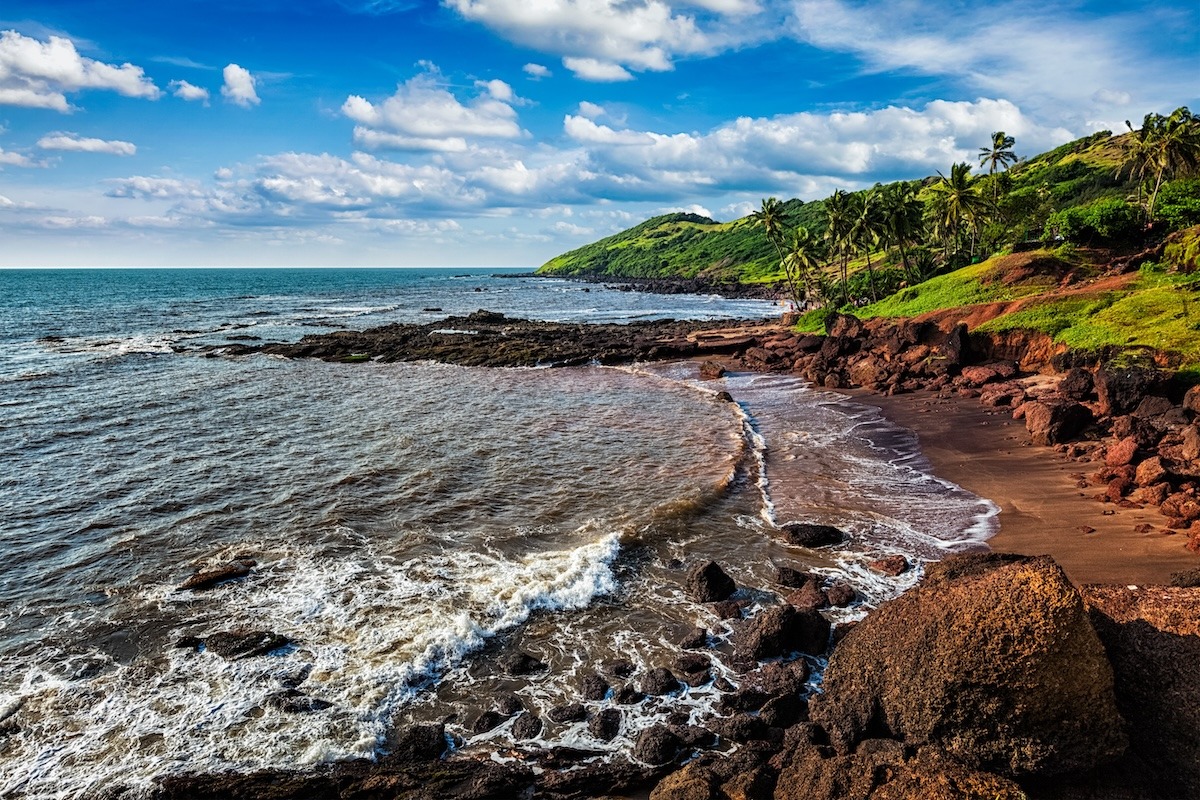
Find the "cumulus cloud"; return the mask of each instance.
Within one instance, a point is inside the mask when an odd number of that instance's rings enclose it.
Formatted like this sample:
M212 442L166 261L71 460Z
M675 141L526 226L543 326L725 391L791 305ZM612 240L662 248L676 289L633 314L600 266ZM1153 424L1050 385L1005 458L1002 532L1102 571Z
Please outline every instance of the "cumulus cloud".
M691 4L697 13L678 13L665 0L556 0L531 4L528 0L446 0L445 4L469 20L478 22L516 44L561 56L565 67L581 79L597 81L630 80L633 72L672 70L675 57L708 54L774 36L766 24L748 22L760 8L751 0L699 0Z
M142 68L127 63L117 66L97 61L80 55L71 39L53 35L44 41L7 30L0 33L0 105L12 105L69 112L71 108L65 93L88 89L110 90L129 97L157 99L162 93L145 74Z
M259 105L261 101L256 92L256 79L248 70L234 63L230 63L223 70L224 84L221 89L221 94L227 100L245 108Z
M594 120L606 114L606 110L603 106L587 101L580 101L578 108L579 115L588 119Z
M30 167L38 166L37 162L34 161L22 154L4 150L0 147L0 167L7 166Z
M1146 111L1129 108L1131 98L1156 106L1160 100L1193 96L1195 63L1170 63L1161 53L1139 51L1139 41L1156 41L1156 30L1190 26L1196 20L1178 19L1167 6L1093 13L1084 8L1026 0L1008 4L954 4L953 8L878 0L795 0L790 28L796 38L822 49L853 54L871 71L903 71L946 78L967 89L994 96L1021 98L1023 107L1090 131L1105 121Z
M210 95L209 91L205 88L194 85L185 80L175 80L170 82L168 87L176 97L189 101L202 101L207 105Z
M354 134L355 143L365 148L453 152L465 152L469 138L513 139L523 135L513 105L520 102L509 85L499 80L476 83L478 95L464 103L442 86L436 69L432 69L401 84L393 95L376 104L358 95L348 96L341 109L343 114L357 123Z
M531 79L538 80L552 76L551 71L543 65L535 63L528 63L524 65L523 70Z
M127 141L82 137L73 133L56 132L48 134L40 138L37 143L38 147L45 150L97 153L125 156L135 155L137 150L136 145Z
M199 182L178 179L147 176L133 176L128 178L114 179L107 182L111 188L104 194L109 197L135 199L172 200L202 197L204 193Z

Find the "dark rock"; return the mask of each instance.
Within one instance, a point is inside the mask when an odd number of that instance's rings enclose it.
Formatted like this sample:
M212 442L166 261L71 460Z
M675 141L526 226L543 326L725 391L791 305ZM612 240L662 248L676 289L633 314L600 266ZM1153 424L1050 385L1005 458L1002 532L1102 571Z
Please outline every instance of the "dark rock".
M685 748L710 748L716 743L716 738L713 733L706 728L682 723L669 725L671 732L675 734ZM687 714L683 714L686 721Z
M767 738L768 725L760 717L747 714L739 714L731 717L721 718L712 723L716 733L723 739L734 742L742 743Z
M1093 387L1092 374L1088 370L1073 366L1063 377L1058 386L1058 392L1067 399L1075 401L1084 401L1091 395Z
M447 749L447 743L444 726L440 724L419 724L409 726L400 732L391 746L387 761L391 763L409 764L433 761L440 759Z
M596 738L605 741L611 741L619 734L622 721L622 714L619 709L607 708L600 711L589 720L588 727L589 733Z
M1146 395L1155 393L1163 384L1163 376L1155 370L1134 367L1125 369L1103 368L1097 370L1093 379L1098 401L1099 410L1102 415L1113 416L1129 413L1135 409Z
M1189 570L1172 573L1170 581L1170 585L1174 587L1189 588L1195 588L1200 587L1200 569Z
M772 697L763 705L760 711L760 718L766 726L777 728L786 728L803 719L807 711L807 704L802 698L795 694L785 694Z
M712 662L710 657L706 655L698 653L683 653L676 659L675 664L676 671L685 676L703 675L707 675L711 667ZM691 683L689 678L689 684L696 685Z
M266 704L286 713L295 714L321 711L332 707L333 703L305 695L296 689L287 689L271 694L266 699Z
M836 582L826 589L825 593L830 605L836 607L844 607L853 603L857 598L856 591L848 584L844 582Z
M521 740L526 740L535 738L540 735L543 729L543 722L539 717L527 711L521 713L513 722L510 730L514 739Z
M785 599L787 603L802 611L815 611L829 606L828 599L816 581L810 581L800 588L788 594Z
M679 737L664 725L656 724L642 731L637 738L632 753L633 757L640 762L652 765L662 765L672 762L680 755L683 745Z
M581 688L581 695L584 700L589 701L600 701L604 700L608 693L610 686L608 682L600 676L593 673L584 677Z
M187 590L198 591L206 590L220 584L248 576L257 563L255 560L247 558L234 560L211 570L199 571L190 577L177 587L177 591L183 591Z
M832 526L806 523L787 523L779 528L785 539L790 544L811 548L840 544L847 540L846 535L840 530Z
M786 604L766 609L738 627L734 635L734 642L737 652L744 657L756 660L779 657L795 652L818 655L826 650L830 628L829 622L817 612L801 612Z
M707 380L718 379L722 377L726 374L726 368L721 364L715 361L707 360L701 363L699 370L701 378Z
M547 716L553 721L557 723L564 724L584 721L587 717L587 711L584 705L577 703L560 705L553 707L547 712Z
M627 678L634 674L636 670L636 665L631 661L621 659L606 662L600 666L603 673L614 677L623 678Z
M732 395L727 391L720 391L715 395L715 399L720 402L729 403L734 403L735 401Z
M1112 671L1088 619L1078 593L1051 559L989 554L978 556L952 556L929 567L924 582L862 620L834 651L825 674L824 693L810 705L812 720L825 728L839 753L850 753L858 742L880 735L901 736L907 746L935 745L968 767L998 771L1008 775L1052 775L1091 768L1123 753L1126 742L1114 701Z
M809 674L809 666L803 658L788 662L770 662L747 674L741 683L744 688L759 690L767 696L786 694L798 694L804 690Z
M1046 446L1068 441L1080 433L1092 420L1092 415L1087 407L1075 402L1061 402L1053 403L1037 401L1031 401L1024 404L1026 426L1035 444Z
M895 554L868 562L868 567L873 570L882 574L892 576L897 576L907 571L911 566L907 559L901 555Z
M504 722L508 717L496 711L490 710L481 713L474 721L471 725L471 731L475 734L482 734L494 729Z
M293 645L293 641L285 636L267 631L255 631L242 629L212 634L204 639L205 649L227 659L240 659L257 656L268 655L273 651Z
M721 620L732 620L741 619L742 615L742 604L736 601L730 600L711 604L712 610Z
M695 601L701 603L724 601L737 590L736 584L715 561L708 561L697 565L690 569L685 580L685 589L689 597Z
M758 711L770 698L770 694L763 690L752 688L740 688L725 695L721 700L719 707L722 713L729 713L745 711Z
M803 586L808 582L814 579L811 574L786 566L777 566L776 578L776 582L784 586L794 588L799 588Z
M519 651L503 655L498 661L499 665L506 673L515 676L521 676L547 670L548 666L543 662L526 653Z
M693 629L681 639L678 646L683 649L702 649L708 647L708 632L703 628L698 627Z
M682 687L674 675L666 668L660 667L651 670L641 678L641 689L646 695L659 696L679 691Z
M524 710L524 704L515 694L509 693L500 693L495 700L495 707L498 712L506 717L514 716Z
M618 688L614 691L613 700L620 705L633 705L642 702L645 698L645 694L639 690L630 685L625 685Z

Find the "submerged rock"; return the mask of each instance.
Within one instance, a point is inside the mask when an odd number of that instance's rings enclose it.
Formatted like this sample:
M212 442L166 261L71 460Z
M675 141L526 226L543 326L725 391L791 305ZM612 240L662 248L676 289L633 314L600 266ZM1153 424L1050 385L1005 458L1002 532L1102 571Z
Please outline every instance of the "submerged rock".
M506 655L499 659L499 665L507 673L514 676L520 676L547 670L549 665L526 653L518 651Z
M868 737L892 736L910 746L935 745L968 766L1014 776L1055 774L1088 769L1122 754L1127 744L1114 700L1112 671L1078 593L1052 559L988 554L951 557L929 567L925 583L883 606L857 625L835 649L825 675L824 692L812 705L812 718L826 729L839 753L848 753Z
M177 587L177 591L201 591L209 589L226 582L243 578L249 575L257 564L254 559L244 558L233 560L222 566L209 570L198 571Z
M689 597L699 603L717 602L725 600L737 590L736 584L715 561L710 560L699 564L690 569L685 580L685 589Z
M286 636L272 632L239 629L230 631L214 633L202 640L206 649L224 658L234 660L269 654L273 651L296 644Z
M786 541L790 544L811 548L824 547L843 543L847 538L845 533L833 526L807 523L789 523L779 527Z

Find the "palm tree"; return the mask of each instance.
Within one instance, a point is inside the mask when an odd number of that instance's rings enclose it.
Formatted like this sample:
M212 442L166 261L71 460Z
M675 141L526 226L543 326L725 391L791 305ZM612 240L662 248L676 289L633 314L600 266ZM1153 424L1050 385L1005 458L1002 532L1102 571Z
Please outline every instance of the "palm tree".
M971 166L964 162L953 164L949 178L939 173L940 180L929 188L927 212L935 234L943 240L946 253L949 257L952 248L958 248L964 229L972 231L972 258L974 254L974 235L986 214L988 202L980 193L970 177Z
M785 257L782 262L797 309L801 307L799 287L803 284L805 297L825 296L818 255L818 242L809 230L801 226L796 228L789 238Z
M848 266L852 244L850 233L853 225L852 211L848 193L840 189L834 192L825 202L826 230L824 234L828 254L831 260L837 259L844 303L849 303L848 284Z
M1200 169L1200 118L1193 115L1187 107L1179 107L1167 117L1153 112L1145 115L1142 127L1135 133L1127 120L1127 126L1135 135L1126 140L1126 157L1118 173L1137 178L1140 202L1143 185L1149 191L1146 212L1148 220L1153 221L1157 196L1164 182L1173 176L1191 174Z
M979 148L979 166L989 165L989 175L996 173L998 165L1002 169L1011 164L1015 164L1019 159L1012 149L1015 144L1015 137L1007 136L1004 131L997 131L992 133L992 142L990 147Z
M905 275L914 281L918 276L914 271L909 259L909 247L919 241L924 231L924 225L922 217L923 207L912 184L899 182L882 187L880 201L882 241L886 247L898 248Z
M882 238L883 226L880 211L880 188L877 184L872 190L851 196L852 218L850 237L854 250L865 254L867 260L868 278L873 302L878 300L871 254L879 245Z
M750 217L756 223L762 226L768 239L775 246L781 263L784 259L783 244L783 228L784 222L783 203L774 197L762 199L761 209L751 213Z

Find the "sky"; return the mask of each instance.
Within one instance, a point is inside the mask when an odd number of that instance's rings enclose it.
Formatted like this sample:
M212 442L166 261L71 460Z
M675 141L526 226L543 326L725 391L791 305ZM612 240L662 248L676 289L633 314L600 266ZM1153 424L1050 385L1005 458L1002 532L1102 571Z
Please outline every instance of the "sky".
M1186 105L1200 111L1200 3L1195 0L978 3L971 0L289 0L5 0L0 6L0 266L537 266L556 255L663 213L688 210L724 221L746 215L767 196L810 200L883 182L945 173L956 160L978 164L978 152L999 129L1015 137L1017 154L1031 156L1075 138Z

